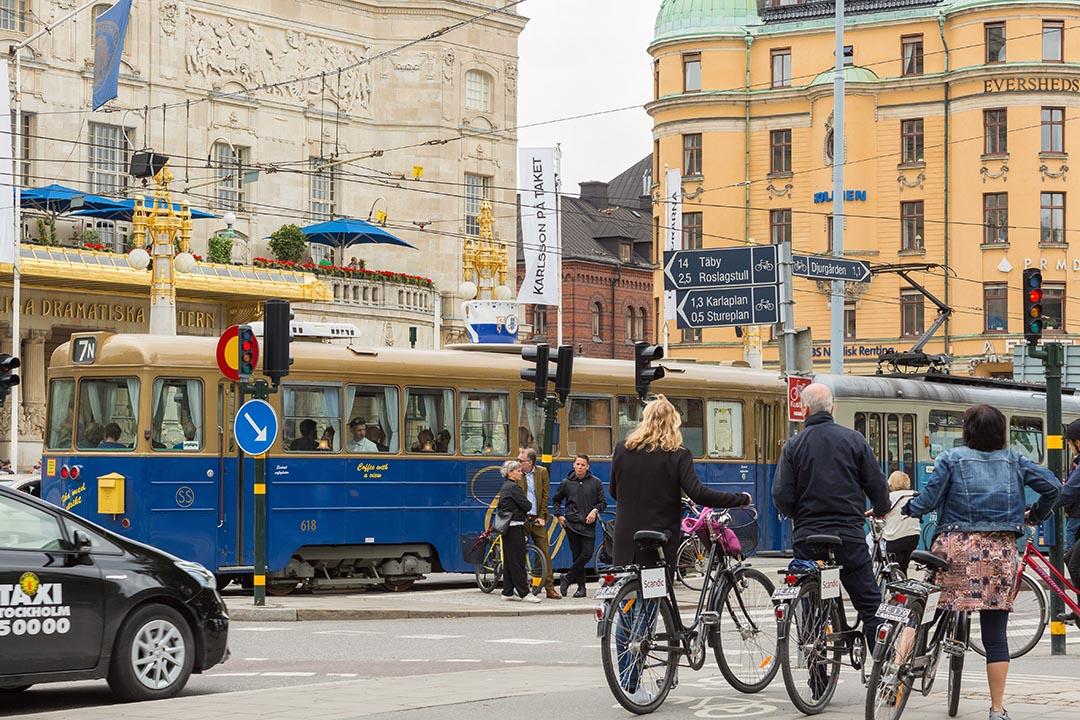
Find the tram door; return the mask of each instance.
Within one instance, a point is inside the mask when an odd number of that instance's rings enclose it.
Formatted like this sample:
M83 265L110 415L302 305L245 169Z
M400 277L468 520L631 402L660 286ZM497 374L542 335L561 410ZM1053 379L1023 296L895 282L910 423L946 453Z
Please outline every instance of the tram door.
M915 439L916 415L912 413L869 413L857 412L854 419L855 429L865 437L879 462L883 473L887 478L892 472L901 471L907 474L912 480L913 486L917 481Z
M233 437L233 421L240 403L239 392L232 383L220 383L218 389L218 417L219 451L218 462L220 479L218 517L218 564L220 569L249 569L253 562L253 536L251 524L253 515L253 500L250 489L251 475L251 462L243 463L239 460L239 452Z
M767 551L779 551L791 548L791 521L781 519L772 502L772 486L775 481L775 466L779 457L781 417L779 406L758 400L755 404L754 441L755 489L756 503L759 509L759 530L762 540L760 549Z

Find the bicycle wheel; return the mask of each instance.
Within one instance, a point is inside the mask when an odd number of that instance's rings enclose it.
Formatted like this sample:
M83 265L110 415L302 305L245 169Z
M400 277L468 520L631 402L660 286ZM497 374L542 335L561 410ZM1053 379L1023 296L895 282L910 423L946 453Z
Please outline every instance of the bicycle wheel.
M481 561L475 566L475 575L477 584L480 590L485 593L490 593L501 583L502 577L501 537L487 541L481 555Z
M623 586L609 604L604 621L602 645L602 663L609 688L621 706L634 714L649 714L660 707L674 683L679 654L677 650L678 636L670 605L666 598L644 600L641 594L639 581L633 579Z
M536 545L529 544L526 548L526 554L525 558L527 578L530 591L532 595L537 595L544 590L544 583L548 572L546 559L540 549Z
M695 535L685 538L679 546L676 556L676 576L680 583L691 590L697 591L701 590L708 563L708 553L702 541Z
M757 693L766 688L778 672L776 624L772 596L774 586L765 574L753 569L745 569L737 573L733 583L724 582L713 608L720 616L719 625L714 628L714 654L721 673L732 687L743 693Z
M949 661L948 688L948 717L955 717L958 712L961 684L965 657L962 649L950 654ZM948 638L953 641L955 648L963 648L967 645L969 630L969 619L966 612L957 612Z
M799 593L789 606L783 621L783 631L778 642L778 652L787 693L793 704L804 714L811 715L821 713L831 700L838 682L841 658L841 647L828 641L828 635L842 626L836 602L821 600L818 580L806 580L800 587Z
M1023 656L1037 646L1045 631L1049 618L1046 596L1039 582L1029 574L1025 573L1020 576L1019 588L1009 617L1007 635L1010 657L1014 659ZM969 646L980 655L985 657L985 649L982 644L978 613L972 613L970 620Z
M866 720L898 720L907 704L912 689L913 679L911 667L919 648L920 621L924 606L922 600L914 600L909 607L913 612L908 622L885 622L891 626L885 639L879 643L874 652L874 659L867 686L865 713Z

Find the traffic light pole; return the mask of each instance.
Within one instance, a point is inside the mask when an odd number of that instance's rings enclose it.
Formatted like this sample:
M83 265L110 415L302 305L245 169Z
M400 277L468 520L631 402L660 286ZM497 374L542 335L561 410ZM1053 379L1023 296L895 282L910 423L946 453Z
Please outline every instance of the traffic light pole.
M548 395L544 403L545 411L545 422L542 446L542 461L546 466L550 466L553 460L554 436L554 432L558 409L562 406L556 395Z
M1028 356L1034 359L1042 359L1045 368L1046 386L1047 448L1048 468L1059 478L1063 478L1064 464L1061 411L1061 396L1062 370L1064 363L1064 346L1059 343L1046 343L1041 348L1033 345L1028 347ZM1066 655L1066 624L1056 619L1065 612L1063 602L1056 593L1052 593L1050 611L1051 655ZM1064 529L1064 511L1060 507L1053 513L1054 541L1050 553L1051 562L1059 573L1063 573Z

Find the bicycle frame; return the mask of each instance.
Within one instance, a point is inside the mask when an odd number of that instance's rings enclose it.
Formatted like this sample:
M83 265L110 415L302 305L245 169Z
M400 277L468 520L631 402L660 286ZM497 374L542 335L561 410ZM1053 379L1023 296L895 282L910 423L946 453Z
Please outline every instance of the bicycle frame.
M1079 591L1040 551L1029 538L1017 574L1014 585L1014 593L1019 587L1020 579L1026 567L1030 567L1033 572L1054 592L1073 613L1080 617L1080 605L1074 599ZM1071 591L1072 597L1068 596ZM1047 569L1051 570L1048 574Z

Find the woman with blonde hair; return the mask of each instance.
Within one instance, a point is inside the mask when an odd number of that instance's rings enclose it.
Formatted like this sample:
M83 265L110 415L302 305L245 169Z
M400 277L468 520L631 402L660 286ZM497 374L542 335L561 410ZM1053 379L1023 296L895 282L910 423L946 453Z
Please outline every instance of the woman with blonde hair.
M892 556L898 564L900 571L907 575L912 552L918 547L921 530L921 522L916 518L908 517L902 514L902 509L917 495L912 489L911 479L904 471L894 471L888 479L890 510L886 516L882 537L885 542L886 553Z
M635 562L634 534L642 529L668 532L668 539L664 548L665 559L670 567L675 558L680 538L679 526L681 519L683 494L702 505L717 508L741 507L750 504L752 497L747 493L734 494L707 488L699 479L694 469L691 452L683 446L680 415L674 406L661 394L644 407L642 422L615 448L608 491L617 502L613 556L615 565L628 565Z

